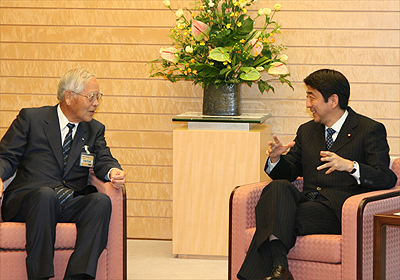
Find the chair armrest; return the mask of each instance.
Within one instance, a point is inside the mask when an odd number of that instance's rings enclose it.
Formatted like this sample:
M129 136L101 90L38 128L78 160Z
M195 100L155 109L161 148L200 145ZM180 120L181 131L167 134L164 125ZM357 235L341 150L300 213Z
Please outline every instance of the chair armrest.
M247 249L245 243L245 231L249 228L255 227L255 207L258 201L263 188L271 182L271 181L262 182L238 186L232 191L230 199L229 234L229 256L228 260L229 264L229 275L228 279L236 279L236 275L244 259Z
M231 193L230 202L229 231L229 255L228 259L229 265L228 279L236 279L236 275L240 267L244 260L246 254L247 248L245 240L245 232L247 229L256 227L255 214L255 208L264 187L268 185L272 180L249 184L236 187ZM301 191L303 187L303 181L301 177L292 183Z
M231 194L230 203L230 217L232 224L232 228L235 232L237 230L244 231L249 228L255 227L255 208L264 187L272 181L265 181L261 182L255 183L239 186L234 189Z
M109 229L109 234L107 246L108 264L107 272L108 276L108 279L127 279L127 258L126 217L126 198L125 187L118 189L114 188L110 182L104 182L96 177L92 171L89 177L89 183L95 186L98 190L98 191L106 194L110 197L112 205L112 211Z
M398 210L400 206L400 188L392 188L394 189L376 191L355 195L347 199L344 204L342 210L342 273L343 279L363 279L367 275L372 275L373 261L373 216L378 213Z

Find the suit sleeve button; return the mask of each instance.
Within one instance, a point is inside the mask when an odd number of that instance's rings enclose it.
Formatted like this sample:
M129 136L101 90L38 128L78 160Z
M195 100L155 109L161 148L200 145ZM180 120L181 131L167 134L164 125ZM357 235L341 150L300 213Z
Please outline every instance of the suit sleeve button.
M319 191L321 190L321 187L318 187L316 188L318 192Z

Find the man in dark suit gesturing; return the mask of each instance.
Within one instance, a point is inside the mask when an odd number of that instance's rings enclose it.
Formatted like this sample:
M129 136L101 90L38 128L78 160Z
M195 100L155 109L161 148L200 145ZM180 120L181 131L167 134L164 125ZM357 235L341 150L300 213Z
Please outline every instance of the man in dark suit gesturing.
M341 212L344 201L350 196L374 190L392 188L395 184L397 177L389 168L389 149L384 125L354 112L348 105L350 86L346 78L340 73L333 70L323 69L310 74L304 81L307 87L307 96L306 107L310 109L314 119L300 126L297 132L295 140L284 146L274 134L267 151L268 158L265 169L273 181L264 188L256 208L256 231L243 264L238 274L238 279L293 279L288 267L287 252L294 246L297 236L312 234L341 234ZM290 183L300 176L304 178L304 188L301 193ZM290 148L290 152L283 154Z
M77 235L75 250L71 256L65 274L65 279L95 279L98 259L107 243L111 208L111 202L109 196L98 192L94 186L87 185L89 171L92 167L97 177L103 180L109 180L115 188L120 188L125 182L125 173L116 159L112 157L104 136L105 126L92 118L102 96L95 75L84 69L73 69L64 74L59 81L57 97L59 101L59 105L22 109L0 142L0 198L3 192L3 181L12 176L16 171L16 176L4 192L2 207L3 221L26 222L26 248L27 254L26 263L28 279L47 279L54 276L53 260L54 254L55 230L57 222L69 222L76 223Z

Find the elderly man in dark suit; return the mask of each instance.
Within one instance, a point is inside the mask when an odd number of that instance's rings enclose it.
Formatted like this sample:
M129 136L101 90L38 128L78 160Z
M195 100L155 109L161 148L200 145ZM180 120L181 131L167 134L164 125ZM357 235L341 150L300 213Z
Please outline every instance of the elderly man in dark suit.
M119 188L125 183L125 173L116 159L112 157L104 136L105 126L92 118L102 96L95 75L84 69L73 69L64 74L59 81L57 97L60 103L55 106L22 109L0 142L0 198L3 192L3 180L12 176L16 171L16 176L4 192L4 199L2 205L2 216L5 221L26 222L26 248L27 254L26 263L28 279L47 279L54 276L53 262L56 224L60 222L76 223L77 231L77 239L74 252L71 256L65 274L65 279L94 279L96 274L98 259L107 243L111 208L110 198L87 183L90 167L99 179L111 181L115 188Z
M256 207L256 232L251 243L248 253L238 274L238 279L293 279L288 267L287 252L294 246L297 236L312 234L341 234L341 212L344 201L350 196L374 190L392 188L396 181L396 176L389 168L389 149L384 125L371 119L356 113L348 105L350 86L345 76L334 70L323 69L310 74L304 81L307 87L307 96L306 107L310 109L314 119L300 126L294 141L284 146L274 134L267 151L268 158L265 170L273 180L263 191ZM300 176L304 178L304 189L301 193L290 183ZM290 152L283 154L290 148Z

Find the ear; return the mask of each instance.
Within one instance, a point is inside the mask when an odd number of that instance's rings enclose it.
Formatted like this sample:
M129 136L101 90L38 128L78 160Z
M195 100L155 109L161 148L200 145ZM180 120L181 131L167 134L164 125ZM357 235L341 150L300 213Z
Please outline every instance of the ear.
M337 94L334 94L329 97L329 101L331 102L331 107L333 108L337 108L335 107L339 106L339 98Z
M70 90L66 90L64 94L64 100L67 105L70 105L71 103L72 98L74 98L73 94Z

